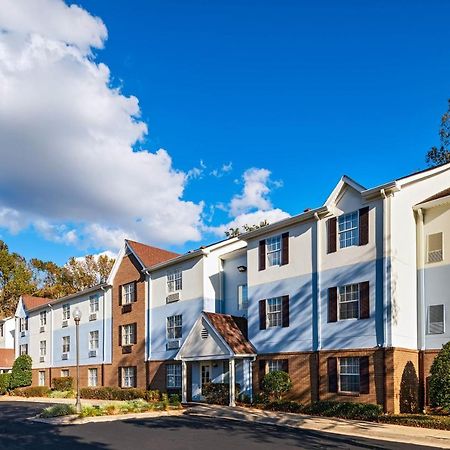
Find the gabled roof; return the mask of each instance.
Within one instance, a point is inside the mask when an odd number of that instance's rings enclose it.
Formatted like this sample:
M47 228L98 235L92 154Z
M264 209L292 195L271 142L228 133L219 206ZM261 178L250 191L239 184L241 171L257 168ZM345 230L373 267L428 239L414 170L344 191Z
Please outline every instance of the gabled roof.
M351 178L346 175L344 175L339 181L325 202L324 206L330 207L334 204L342 191L346 186L350 186L360 194L367 189L355 181Z
M144 267L150 267L173 258L180 256L179 254L159 248L151 246L141 243L127 239L126 242L128 245L136 255Z
M256 354L256 350L247 339L247 322L246 318L233 316L226 314L213 313L209 312L204 312L204 314L210 323L231 349L235 355L247 355Z
M422 202L420 203L426 203L431 201L440 199L445 197L450 196L450 188L448 188L428 198Z
M10 349L0 348L0 368L7 369L12 368L14 362L15 356L15 351L14 349Z
M22 297L23 304L26 310L29 311L29 310L43 306L55 301L55 300L47 298L34 296L30 295L24 295L20 296Z

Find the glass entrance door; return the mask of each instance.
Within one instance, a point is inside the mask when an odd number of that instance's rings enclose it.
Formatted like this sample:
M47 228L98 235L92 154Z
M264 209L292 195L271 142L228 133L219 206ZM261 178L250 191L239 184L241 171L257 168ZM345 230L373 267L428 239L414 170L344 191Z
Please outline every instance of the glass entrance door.
M207 363L201 363L201 394L203 398L203 389L204 385L210 383L211 381L211 364Z

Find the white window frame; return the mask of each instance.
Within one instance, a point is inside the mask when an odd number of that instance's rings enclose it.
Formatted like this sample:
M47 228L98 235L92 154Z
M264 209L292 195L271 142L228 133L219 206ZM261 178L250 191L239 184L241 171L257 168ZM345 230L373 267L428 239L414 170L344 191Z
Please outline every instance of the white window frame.
M40 325L41 327L45 327L47 323L47 311L41 311L40 314Z
M122 325L122 346L128 346L132 345L135 341L134 337L135 338L134 334L135 332L135 328L134 324L125 324L127 325Z
M122 387L127 388L131 388L135 386L136 385L135 374L135 368L131 366L127 367L122 367Z
M273 236L266 239L266 258L268 267L276 266L280 266L282 261L282 238L281 234L276 236Z
M96 350L99 348L99 332L98 330L94 330L89 332L89 351Z
M355 211L348 213L344 214L338 217L338 222L337 226L338 230L338 236L339 248L342 249L350 247L359 245L359 211ZM346 237L349 235L351 237Z
M352 284L350 284L338 287L338 321L349 320L356 320L360 318L360 286L357 282ZM348 304L350 303L357 303L357 317L346 317L342 318L341 315L342 304ZM355 293L354 289L356 289L357 300L353 298L348 299L347 297L349 297ZM351 292L347 291L354 290Z
M28 354L28 344L21 344L19 350L20 355L24 355Z
M97 294L93 295L90 295L89 298L89 306L90 314L94 314L98 312L99 310L99 295Z
M427 234L426 244L427 248L426 254L427 256L426 264L431 264L440 263L444 261L444 233L442 232L435 232L437 233L433 233ZM441 249L439 250L430 251L429 249L430 243L430 237L440 234L441 236ZM430 259L431 252L432 253L439 253L440 251L440 255L441 259L435 259L437 260Z
M279 359L273 359L267 361L267 373L269 373L275 371L283 371L283 360Z
M38 385L41 386L45 386L45 371L39 371L38 374Z
M39 348L40 350L40 357L45 357L47 353L46 351L47 347L46 344L46 340L42 340L41 339Z
M360 392L361 383L360 374L360 357L345 357L343 358L338 358L338 391L344 393L355 394ZM342 377L358 377L358 390L352 390L344 389L342 381ZM353 372L346 367L343 371L343 362L345 361L350 362L347 360L352 360L351 362L348 366L352 367L353 364L353 369L358 368Z
M167 273L167 292L170 293L175 293L181 291L183 283L182 282L182 278L183 271L180 269L176 269Z
M442 304L438 304L428 305L427 310L427 335L438 336L446 333L446 309L445 304L440 303ZM443 329L442 333L432 333L431 331L430 310L432 306L442 306L443 312Z
M69 320L70 318L70 304L65 304L62 306L63 310L63 320Z
M0 337L3 338L4 336L4 323L0 323Z
M247 310L248 308L248 285L246 282L245 284L241 284L237 286L238 308L238 310Z
M122 304L125 305L134 303L136 300L135 282L133 282L122 285Z
M70 351L70 336L63 336L62 339L62 353L69 353Z
M182 383L182 369L181 364L167 364L166 367L166 387L169 388L180 388Z
M167 317L166 322L166 332L167 340L172 340L181 339L182 337L182 315L180 314L178 315L174 315Z
M273 297L275 298L270 298L266 300L266 328L273 328L282 327L283 322L282 313L282 297Z
M60 375L62 376L60 377L69 377L70 375L70 370L68 369L61 369Z
M98 384L98 369L96 368L88 368L88 386L91 387L96 387Z
M27 318L21 318L19 319L20 325L20 330L21 332L25 332L27 327L26 328L26 324Z

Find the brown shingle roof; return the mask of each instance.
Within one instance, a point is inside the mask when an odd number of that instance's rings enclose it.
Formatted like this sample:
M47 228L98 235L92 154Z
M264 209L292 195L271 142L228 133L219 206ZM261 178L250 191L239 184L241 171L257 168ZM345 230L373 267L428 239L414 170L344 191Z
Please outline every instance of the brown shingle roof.
M179 256L179 254L155 247L147 245L131 240L127 240L127 242L142 262L145 267L149 267Z
M53 302L54 300L46 298L33 296L29 295L22 295L22 298L24 306L26 310L30 310L47 304Z
M256 351L252 345L247 339L247 321L245 318L232 316L231 315L206 312L204 313L212 325L230 347L235 354L256 354Z
M0 368L11 368L13 364L15 355L15 353L14 349L7 349L1 348L0 351Z
M448 188L428 198L421 203L424 203L442 198L449 196L450 196L450 188Z

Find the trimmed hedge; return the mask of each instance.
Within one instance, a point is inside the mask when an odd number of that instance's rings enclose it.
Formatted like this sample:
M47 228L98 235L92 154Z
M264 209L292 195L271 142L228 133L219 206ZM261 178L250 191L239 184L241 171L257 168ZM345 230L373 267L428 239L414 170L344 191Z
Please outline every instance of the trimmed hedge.
M387 415L379 417L379 421L383 423L395 424L400 425L416 427L428 428L446 430L450 430L450 416L433 415L417 414L408 414L402 415Z
M227 383L208 383L203 386L203 394L207 403L214 404L225 405L229 405L229 393L230 385ZM236 383L235 388L236 396L238 396L240 389L240 385Z
M73 378L69 376L67 377L56 377L52 379L52 388L57 391L69 391L73 390Z
M281 401L282 396L290 390L292 386L292 383L288 373L284 371L277 370L267 373L264 377L262 381L262 388L264 393L270 398L274 398Z
M28 386L30 387L18 388L14 389L11 393L12 395L26 397L48 397L51 391L48 387L44 386Z
M295 401L281 400L271 402L267 403L263 406L265 410L276 411L296 413L302 413L304 408L303 405Z
M4 395L5 394L9 391L11 374L9 373L4 373L0 374L0 395Z
M319 401L305 407L302 412L306 414L330 417L337 417L346 419L365 420L376 420L384 413L381 405L347 402Z
M11 374L10 383L10 388L13 389L20 387L26 386L30 386L32 382L32 358L28 355L20 355L14 362Z
M131 388L123 389L116 387L89 387L85 388L81 388L80 393L82 398L87 399L117 400L120 401L125 400L143 399L147 399L152 391L146 391L145 389Z

